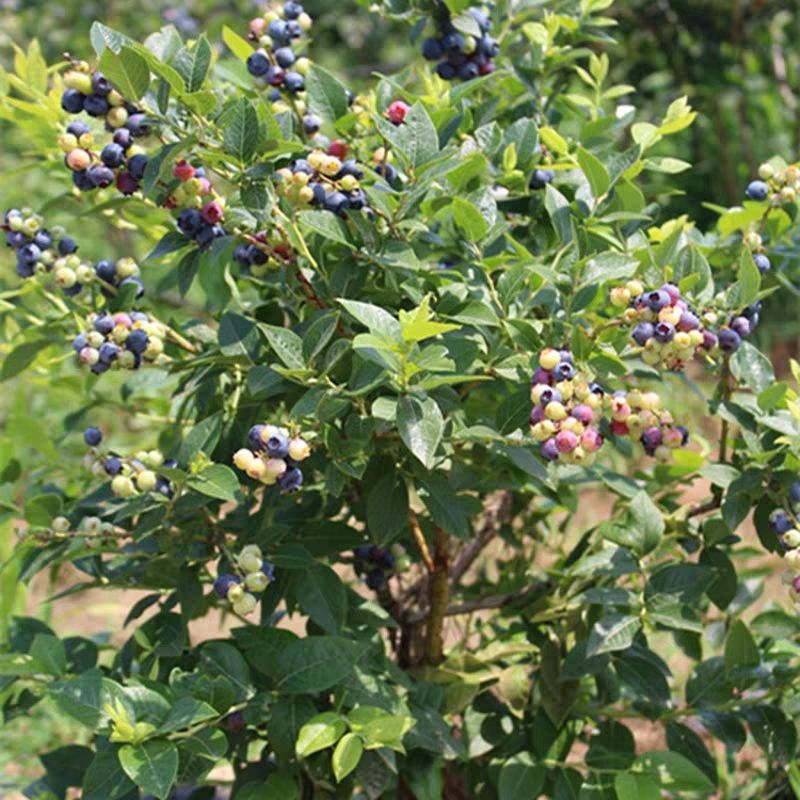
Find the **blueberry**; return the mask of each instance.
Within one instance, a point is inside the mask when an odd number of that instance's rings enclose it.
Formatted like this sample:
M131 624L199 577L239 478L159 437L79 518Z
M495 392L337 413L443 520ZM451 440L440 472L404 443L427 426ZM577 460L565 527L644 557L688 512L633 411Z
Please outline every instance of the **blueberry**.
M304 12L303 5L293 0L289 0L284 4L283 11L284 17L289 20L296 19Z
M360 210L366 207L368 203L366 194L360 189L350 193L348 197L348 207L354 210Z
M78 91L70 88L64 91L61 98L61 108L68 113L77 114L83 110L86 97Z
M295 72L286 72L284 80L284 85L287 91L294 94L303 90L305 86L304 78L302 74Z
M483 36L477 43L477 52L489 59L496 57L499 53L499 45L497 41L491 37L487 36Z
M114 182L115 176L112 170L106 166L96 165L92 165L86 170L87 176L94 187L101 188L105 188L109 186Z
M110 476L114 476L119 474L122 470L122 462L117 456L112 456L103 461L103 470Z
M116 280L116 267L113 261L106 259L104 259L97 262L95 266L95 273L98 278L109 284L114 284Z
M261 437L262 432L266 426L259 424L251 427L248 433L248 443L251 449L257 452L264 450L264 443Z
M295 63L296 57L294 53L290 47L281 47L274 51L273 55L277 64L282 68L287 69Z
M375 169L376 173L385 179L390 185L394 185L397 181L399 176L397 171L393 165L386 163L378 165Z
M443 56L444 50L441 41L436 38L429 38L424 40L422 46L422 54L425 59L431 61L439 60Z
M110 106L106 97L98 94L92 94L85 97L83 104L83 109L91 116L96 117L100 117L104 116L109 112Z
M279 89L274 89L270 91L268 96L271 102L277 102L283 98Z
M74 239L70 237L64 237L59 241L57 246L58 252L61 256L65 256L77 252L78 246Z
M467 62L460 67L459 72L459 77L463 80L467 81L478 77L479 71L478 65L473 62Z
M7 245L16 250L22 247L27 241L27 237L20 231L9 231L6 236Z
M741 316L751 320L751 323L754 318L757 319L762 308L762 301L757 301L749 306L742 312ZM756 327L756 323L752 322L752 327Z
M741 337L736 331L729 328L727 328L720 331L718 339L720 349L724 352L728 353L732 353L739 349L741 342Z
M140 299L144 294L145 290L142 278L138 276L129 276L121 281L120 287L135 286L136 288L134 296L136 299Z
M371 589L376 591L383 587L386 582L385 574L380 570L373 570L368 573L365 580L367 586Z
M491 28L491 22L488 14L480 9L473 7L469 9L469 13L477 23L482 32L485 33Z
M88 170L84 170L82 171L74 171L72 174L73 183L75 187L82 191L94 190L95 186L88 174Z
M652 311L657 312L671 303L671 299L669 293L662 289L649 292L644 297L644 298L647 305Z
M144 154L138 154L131 157L128 161L127 168L130 173L135 179L140 180L144 177L145 171L148 161L148 157Z
M70 296L76 296L81 292L83 288L82 284L76 282L72 287L66 288L62 290L65 295Z
M668 343L673 340L675 333L675 327L671 323L661 322L654 327L654 335L656 340L661 343L664 344Z
M17 252L17 262L29 266L35 265L41 257L41 250L35 243L31 242L23 245Z
M204 249L208 247L218 235L218 230L216 226L204 223L195 236L195 240L200 248Z
M243 267L248 267L252 265L250 254L251 252L250 245L241 244L237 246L233 254L234 259Z
M134 137L129 129L123 127L116 130L113 136L113 142L118 145L124 150L126 151L130 148L134 141Z
M648 322L641 322L633 329L632 336L635 342L640 346L644 346L650 338L651 339L654 335L654 326Z
M689 433L688 428L682 425L677 425L679 426L675 426L675 430L679 431L682 436L681 442L681 446L687 446L689 439Z
M297 159L290 165L293 173L303 173L313 177L314 174L314 169L306 159Z
M72 346L73 350L78 354L83 348L87 346L87 338L85 333L80 333L73 339Z
M653 455L654 451L663 443L663 436L660 428L654 427L646 429L642 434L640 440L645 450L649 455Z
M182 210L178 216L177 223L178 227L183 234L190 238L194 238L205 224L199 210L191 208Z
M754 257L754 262L757 268L762 275L768 272L771 268L771 264L769 259L766 255L762 254L756 254Z
M53 242L51 234L46 230L43 229L37 232L34 236L33 243L42 250L46 250L50 248Z
M95 95L106 96L109 94L112 89L112 85L101 72L97 71L92 75L91 84L92 82L92 90Z
M160 494L166 497L171 497L173 493L172 487L170 481L162 476L158 476L155 485L155 491Z
M106 336L111 333L115 325L114 318L109 314L105 313L97 316L94 322L94 327L97 332L104 336Z
M547 461L557 461L559 457L559 452L556 443L555 438L550 438L540 444L540 455Z
M277 433L267 439L266 446L267 452L271 458L282 459L287 457L289 450L289 442L287 437L281 433Z
M354 555L355 559L365 561L369 559L372 550L371 546L365 546L361 546L354 549Z
M92 373L97 375L102 374L109 370L110 364L99 361L90 367L90 370Z
M98 446L102 440L102 432L97 427L91 426L84 431L83 437L86 444L92 447Z
M114 342L104 342L99 349L99 361L108 365L119 357L119 348Z
M309 184L314 196L312 201L312 205L324 205L327 195L325 188L322 184L315 182Z
M149 344L149 338L145 331L141 329L134 329L129 334L125 342L125 346L129 351L140 354L144 353Z
M570 362L563 361L554 368L553 373L557 381L567 381L572 379L575 375L576 371L574 367Z
M216 578L213 585L214 591L220 599L226 599L230 590L233 586L241 583L240 577L228 574L222 574Z
M301 26L299 22L295 20L288 20L286 28L287 34L290 39L295 39L301 37L303 32Z
M256 77L262 77L270 70L270 64L269 60L265 54L258 52L254 52L247 58L247 68L249 73Z
M81 120L77 120L70 122L66 129L66 132L79 138L81 136L90 132L90 126L85 122Z
M730 326L741 338L745 338L751 334L751 324L750 320L742 316L738 316L731 321Z
M769 193L769 187L765 182L758 180L754 180L747 187L745 194L748 199L760 202L765 200Z
M792 501L796 503L800 502L800 481L796 481L791 484L789 491L789 495Z
M275 65L271 65L266 74L266 81L272 86L279 86L284 83L286 72L280 67Z
M275 41L282 42L288 40L289 36L287 22L279 19L274 19L269 24L267 32L270 37Z
M125 151L123 147L113 142L106 145L101 151L100 158L104 165L110 168L115 169L121 166L125 160Z
M441 61L437 66L437 75L444 80L449 81L454 80L458 73L458 70L456 66L447 61Z
M444 50L448 53L460 53L464 47L465 41L463 35L457 31L453 30L444 35L441 42Z
M140 112L129 115L124 127L128 129L134 137L139 137L147 135L150 130L150 125L145 114Z
M282 491L289 493L299 490L303 483L303 473L298 467L290 467L278 479L278 484Z
M771 528L776 534L781 535L785 533L793 527L792 522L784 511L780 510L776 510L770 515L769 522Z
M339 175L336 177L342 177L348 175L350 175L358 180L364 179L364 170L360 167L356 161L352 159L348 159L343 163Z
M327 210L340 215L348 206L348 197L341 192L337 191L332 191L334 192L327 193L324 202L324 208Z
M529 188L534 189L541 189L554 180L554 171L547 169L536 169L531 176L529 183Z
M25 263L18 260L16 264L16 270L19 277L24 279L32 277L34 273L34 265Z
M320 118L313 114L306 114L303 118L303 126L306 134L311 135L316 133L320 130L321 124Z

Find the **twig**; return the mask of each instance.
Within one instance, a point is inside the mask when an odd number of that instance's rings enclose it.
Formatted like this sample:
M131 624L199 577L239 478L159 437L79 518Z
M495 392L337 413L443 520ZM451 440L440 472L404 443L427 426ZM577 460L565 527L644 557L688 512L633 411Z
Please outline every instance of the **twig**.
M420 551L423 560L429 573L434 573L434 563L431 554L415 513L412 511L409 512L409 523L413 536ZM412 593L414 587L410 587L408 594Z
M450 573L451 581L455 586L468 570L480 554L499 531L500 527L508 520L511 507L511 491L499 491L489 496L486 501L483 518L474 538L468 542L460 553L453 566Z
M429 585L429 609L425 643L425 654L426 662L433 665L439 664L443 660L444 642L443 627L449 604L450 595L449 570L449 541L447 533L437 526L435 534L434 568Z

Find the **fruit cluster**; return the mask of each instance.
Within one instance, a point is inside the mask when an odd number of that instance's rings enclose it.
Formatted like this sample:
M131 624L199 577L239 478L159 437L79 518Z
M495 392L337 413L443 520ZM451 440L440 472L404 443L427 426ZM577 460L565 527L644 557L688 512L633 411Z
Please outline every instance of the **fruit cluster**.
M284 193L295 205L317 207L342 216L349 210L365 210L370 213L367 197L359 185L364 176L364 171L355 160L349 159L343 161L335 155L317 149L304 158L297 159L277 172Z
M280 89L284 90L291 95L296 95L305 89L305 76L310 65L309 59L302 57L298 58L291 45L312 27L312 21L300 3L290 0L279 7L268 9L263 16L254 18L249 24L249 38L259 46L247 59L247 69L260 85L271 87L276 95L271 96L272 101L281 100Z
M771 205L776 206L793 203L800 192L800 168L796 165L789 165L782 169L778 169L769 163L765 163L760 166L758 171L759 177L748 184L745 193L747 199L757 202L769 201Z
M568 463L591 464L603 443L603 437L597 426L598 414L602 407L604 396L602 389L576 370L571 353L549 348L540 353L539 366L532 377L531 398L533 406L530 416L531 433L540 444L540 454L547 461Z
M688 445L689 431L683 425L675 425L671 413L661 407L661 398L654 392L642 392L637 389L628 392L622 391L615 392L610 399L611 413L611 431L618 436L628 436L639 440L648 456L654 457L659 461L665 463L672 459L672 450Z
M310 447L306 440L298 436L292 437L287 429L267 424L257 424L248 431L248 448L239 449L234 455L233 460L236 467L246 472L249 477L266 485L277 485L284 492L288 493L298 491L303 483L304 477L300 465L310 454Z
M59 535L63 535L73 533L88 537L102 536L114 532L114 527L112 523L104 522L99 518L95 516L83 516L77 526L73 526L69 519L64 516L58 516L52 519L50 527L53 532Z
M173 492L170 480L156 471L161 468L170 469L178 467L178 462L174 460L165 460L164 456L159 450L141 451L130 457L123 457L111 452L101 454L96 451L103 439L102 433L97 427L91 426L85 430L83 437L85 442L92 450L87 457L88 466L97 474L105 474L111 478L111 491L117 497L128 498L140 493L154 492L170 498Z
M754 330L759 320L760 303L756 303L746 309L739 315L733 317L715 333L709 327L719 323L719 314L712 310L696 313L682 297L679 287L671 283L665 283L659 288L646 291L637 279L611 289L610 298L613 305L626 308L624 315L625 322L632 324L631 338L642 349L641 356L643 361L650 366L660 365L668 369L681 370L698 352L731 354L739 348L742 340Z
M771 530L776 534L784 551L784 557L791 570L784 577L784 582L790 586L790 597L796 604L800 605L800 521L796 513L800 508L800 481L795 481L790 486L788 491L789 509L783 508L776 509L770 514L769 523Z
M404 547L398 543L390 548L371 545L360 546L353 551L354 567L357 574L364 577L366 585L371 589L377 591L385 585L388 573L405 571L410 563Z
M283 264L293 260L291 248L284 242L271 242L269 234L265 231L260 231L253 235L249 243L238 245L234 252L234 258L243 268L248 269L253 276L262 277L271 270L279 267Z
M236 565L244 577L231 573L220 573L214 582L214 591L219 599L230 602L235 613L241 616L247 616L255 610L257 603L257 599L253 593L262 593L274 579L274 568L272 564L264 560L260 548L254 544L244 546L236 558Z
M164 340L166 331L163 325L142 312L132 311L128 312L91 314L86 319L86 329L74 338L72 345L80 364L88 366L94 374L101 374L113 368L136 370L144 363L161 363L164 358Z
M104 119L106 130L112 133L112 139L98 153L95 149L95 139L89 125L81 120L71 121L57 143L65 155L66 164L72 171L74 184L81 191L107 187L114 183L122 194L129 195L138 190L148 162L144 149L134 142L150 133L150 124L144 112L125 101L100 71L91 71L87 64L79 62L64 76L65 89L61 98L61 106L66 112L75 115L85 112L92 117Z
M424 40L422 46L422 54L426 60L437 61L437 73L443 80L452 81L457 79L468 80L493 72L495 68L494 59L499 52L499 44L489 34L492 25L488 13L474 6L468 10L480 32L479 37L460 32L453 23L448 12L435 18L436 35Z

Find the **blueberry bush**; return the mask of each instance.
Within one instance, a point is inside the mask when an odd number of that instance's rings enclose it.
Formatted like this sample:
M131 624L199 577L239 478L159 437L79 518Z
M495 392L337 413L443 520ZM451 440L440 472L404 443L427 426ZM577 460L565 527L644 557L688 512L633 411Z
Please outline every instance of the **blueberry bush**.
M36 43L16 52L14 71L2 75L0 118L28 143L19 169L43 171L50 194L5 211L0 378L15 386L0 450L0 513L17 538L2 567L0 705L6 726L48 702L86 728L86 741L41 753L42 775L24 793L37 800L167 798L486 798L791 797L800 787L797 753L800 571L800 365L772 364L753 342L765 298L782 287L779 269L796 236L800 168L778 156L765 163L705 233L686 215L664 220L641 177L675 174L669 139L692 125L696 114L682 97L651 119L637 111L635 87L610 83L611 0L500 1L481 9L464 0L387 0L362 6L406 26L419 57L355 91L315 61L313 20L301 3L289 0L222 32L220 43L167 25L141 42L98 21L64 62L47 66ZM111 636L64 636L37 618L12 615L14 588L45 571L59 588L53 603L89 589L136 590L123 630ZM102 246L80 242L88 224L104 226Z

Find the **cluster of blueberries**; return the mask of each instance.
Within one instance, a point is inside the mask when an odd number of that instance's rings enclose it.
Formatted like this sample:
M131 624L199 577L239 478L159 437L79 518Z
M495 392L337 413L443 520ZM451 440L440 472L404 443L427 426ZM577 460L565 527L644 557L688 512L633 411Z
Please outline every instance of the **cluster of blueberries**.
M111 480L111 491L117 497L128 498L139 493L155 492L169 498L173 496L173 489L168 478L157 473L158 468L174 469L178 467L178 462L173 459L166 460L159 450L138 452L131 458L122 457L114 453L106 453L98 460L94 460L94 451L90 456L92 468L95 472L109 476ZM83 438L85 443L94 450L99 447L103 439L102 431L93 425L84 430Z
M354 567L357 575L364 577L365 584L374 591L378 591L385 585L388 578L387 573L400 572L408 568L409 560L405 550L402 545L396 544L389 548L372 545L366 545L358 547L353 551Z
M788 511L783 508L775 509L769 517L770 528L778 537L784 552L784 557L792 571L784 576L784 582L790 586L790 597L795 603L800 603L800 559L800 526L796 513L800 505L800 481L794 481L788 489L788 498L792 511Z
M571 353L567 350L547 348L540 354L538 367L533 376L531 386L531 398L533 406L530 416L531 433L540 444L540 454L546 461L583 464L592 464L596 453L603 445L603 437L597 426L598 411L603 406L604 392L602 388L577 372Z
M364 177L364 171L354 159L343 160L337 156L321 150L313 150L307 157L294 160L288 166L278 170L277 176L286 196L294 203L301 206L309 206L329 211L343 217L348 210L363 211L368 215L373 213L369 207L367 197L359 183Z
M715 333L707 327L719 324L719 315L713 311L706 312L700 316L692 310L675 284L667 283L658 288L646 291L637 279L611 289L610 298L613 305L625 308L624 320L632 325L631 338L642 350L641 359L650 366L660 365L678 371L700 351L710 352L716 349L726 354L734 353L740 347L742 340L754 330L759 320L760 302L755 303L738 315L733 317Z
M274 579L274 566L263 558L262 550L255 543L244 547L237 556L236 563L244 578L232 573L220 573L213 583L214 592L219 599L230 603L235 613L241 616L246 616L255 610L257 603L257 599L253 593L262 593Z
M234 258L243 268L247 269L256 277L261 277L271 270L280 267L284 263L293 259L291 247L283 241L270 241L270 235L265 231L260 231L254 234L250 243L238 245L234 252Z
M309 65L308 58L298 58L291 46L293 41L298 39L312 26L312 21L300 3L290 0L277 10L269 10L262 16L251 20L249 27L249 37L260 47L247 58L247 68L250 74L259 81L272 87L277 96L271 99L280 99L280 88L292 95L296 95L305 89L305 75Z
M171 208L184 207L179 213L177 219L177 227L183 235L197 244L200 249L207 249L215 239L227 235L223 225L225 210L223 199L215 193L203 167L193 165L183 158L173 166L173 175L179 182L165 202L165 206Z
M24 279L37 274L52 271L57 284L67 296L78 295L89 282L99 282L102 293L107 297L113 296L117 290L128 285L135 286L135 296L139 299L144 293L144 285L140 275L139 267L133 259L124 258L117 261L101 260L93 266L82 262L77 254L78 246L73 238L63 235L59 229L50 231L42 227L42 218L25 210L10 209L4 216L4 228L7 232L7 244L17 252L17 274Z
M749 183L745 191L746 198L756 202L763 202L769 200L772 205L777 206L795 202L800 191L800 167L796 165L790 165L780 168L764 162L759 168L758 173L759 177Z
M91 314L87 319L87 330L78 334L72 342L72 346L78 357L79 363L89 367L94 374L101 374L113 368L119 368L132 370L137 369L144 363L155 363L163 357L165 331L161 324L153 320L144 312L132 311L128 312Z
M615 392L610 399L611 405L611 432L618 436L628 436L639 439L647 455L655 458L662 463L668 463L672 458L672 451L689 443L689 433L687 428L681 425L675 425L671 413L661 407L661 398L654 392L642 392L638 390Z
M248 431L248 448L242 448L235 453L233 459L235 466L253 479L265 485L277 485L285 493L297 492L301 487L305 478L299 464L310 456L310 446L306 440L298 436L292 437L287 429L267 424L257 424Z
M436 35L424 40L422 46L422 54L426 60L438 62L436 69L438 74L443 80L452 81L458 79L466 81L493 72L495 68L493 59L499 54L499 45L495 39L490 36L491 22L488 14L479 8L473 7L468 10L480 30L480 36L465 35L455 28L449 13L435 19Z
M201 208L185 208L178 214L177 225L181 233L189 239L195 242L200 249L206 249L212 244L214 240L226 235L224 227L220 224L224 216L224 212L218 201L214 200L206 204Z
M112 139L98 154L94 150L94 137L88 124L81 120L73 120L59 138L59 146L65 154L65 163L72 171L74 185L82 191L108 187L114 183L122 194L130 195L138 190L148 162L146 152L134 141L150 133L150 124L144 112L126 102L99 70L91 73L85 65L67 72L64 79L66 88L62 94L61 103L63 109L74 116L84 111L91 117L104 118L107 131L112 133Z

